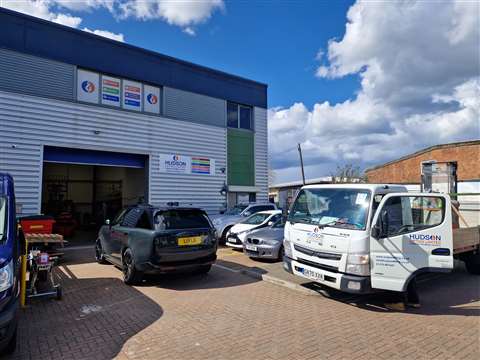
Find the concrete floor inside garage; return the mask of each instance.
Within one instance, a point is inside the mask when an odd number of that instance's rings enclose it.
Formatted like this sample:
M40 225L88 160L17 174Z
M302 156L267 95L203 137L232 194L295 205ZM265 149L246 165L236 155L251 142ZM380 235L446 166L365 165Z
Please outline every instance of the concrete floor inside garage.
M63 234L66 240L72 245L77 245L94 242L99 226L104 224L106 219L113 219L118 212L125 206L145 201L147 190L147 182L144 168L71 164L45 162L43 167L42 190L42 214L55 217L54 232Z

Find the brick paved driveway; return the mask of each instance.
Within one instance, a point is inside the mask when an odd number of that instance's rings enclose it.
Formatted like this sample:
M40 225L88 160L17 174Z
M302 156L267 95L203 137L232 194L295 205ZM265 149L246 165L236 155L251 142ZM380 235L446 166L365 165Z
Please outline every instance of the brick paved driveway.
M392 359L401 358L480 359L480 309L479 278L458 272L424 284L420 288L424 305L421 310L404 313L393 313L383 309L381 297L357 297L346 302L317 295L308 295L216 267L207 275L176 276L160 280L150 280L140 287L127 287L120 281L120 271L112 266L92 263L93 251L69 251L66 264L59 271L65 291L64 301L38 300L22 313L19 331L20 341L14 358L23 359L95 359L250 359L369 358ZM222 266L229 266L228 259L224 259Z

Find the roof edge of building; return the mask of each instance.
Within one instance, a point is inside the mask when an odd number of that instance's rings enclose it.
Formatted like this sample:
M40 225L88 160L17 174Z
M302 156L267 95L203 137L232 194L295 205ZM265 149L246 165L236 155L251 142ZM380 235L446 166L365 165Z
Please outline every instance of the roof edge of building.
M378 165L365 169L365 173L376 170L380 168L400 162L428 152L435 150L453 147L458 146L463 146L480 145L480 140L467 140L469 141L456 142L444 144L434 145L420 150L391 161Z
M115 40L102 36L84 31L80 29L74 28L47 20L23 13L5 8L0 7L0 13L4 13L38 23L47 25L60 30L74 33L113 45L123 47L137 52L155 56L185 65L193 68L197 68L204 71L214 73L218 75L237 80L268 88L268 84L245 77L195 63L151 50L138 46Z

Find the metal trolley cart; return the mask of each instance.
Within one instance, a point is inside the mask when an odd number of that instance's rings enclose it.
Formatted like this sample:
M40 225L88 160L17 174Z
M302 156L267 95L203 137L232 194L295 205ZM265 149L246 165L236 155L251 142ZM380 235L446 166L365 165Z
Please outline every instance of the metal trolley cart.
M54 297L58 300L61 300L62 296L62 289L60 285L56 283L52 271L58 259L58 256L51 256L47 253L40 250L30 250L28 257L28 263L30 271L29 285L27 291L27 298L42 297Z

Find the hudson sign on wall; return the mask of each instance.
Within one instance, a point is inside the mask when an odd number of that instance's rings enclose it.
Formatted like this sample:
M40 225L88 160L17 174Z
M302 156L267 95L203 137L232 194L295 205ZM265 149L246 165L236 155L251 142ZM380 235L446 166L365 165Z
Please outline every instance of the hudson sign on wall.
M206 157L186 156L175 154L160 154L160 171L165 173L188 174L192 174L215 175L215 160Z
M142 111L156 114L160 114L160 88L133 81L122 79L96 73L78 68L77 73L77 101L99 104L136 111Z

